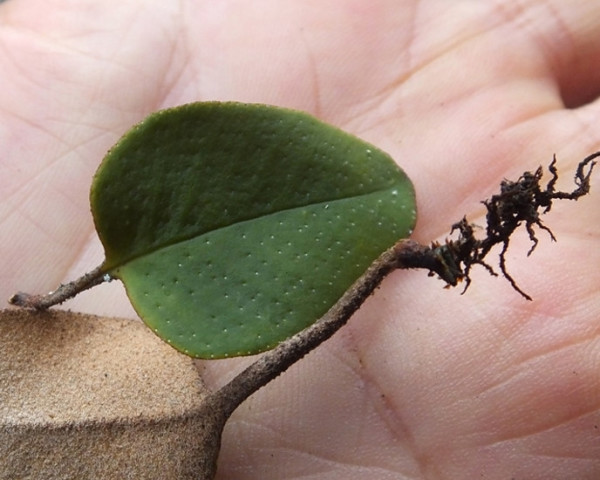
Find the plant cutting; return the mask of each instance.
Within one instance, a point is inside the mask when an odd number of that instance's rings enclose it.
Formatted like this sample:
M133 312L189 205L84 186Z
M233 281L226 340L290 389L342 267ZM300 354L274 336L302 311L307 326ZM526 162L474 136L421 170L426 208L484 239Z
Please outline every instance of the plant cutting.
M542 186L543 169L525 173L515 181L502 181L500 193L484 202L487 213L482 239L465 217L451 227L456 236L442 244L421 245L408 239L416 213L411 182L387 155L376 148L299 112L260 105L229 103L199 103L155 113L126 134L107 155L94 180L91 193L93 217L107 257L104 263L89 274L44 296L19 293L11 298L12 304L41 311L90 287L117 277L123 281L132 302L142 319L162 338L182 352L195 357L210 358L258 353L275 347L206 400L215 434L211 439L218 438L226 420L240 403L338 330L391 271L400 268L423 268L439 276L449 285L470 284L472 267L479 265L495 274L485 259L495 245L500 245L500 271L523 297L531 299L507 271L506 255L511 235L523 225L535 249L537 243L536 228L554 236L540 219L556 199L577 199L589 192L590 177L598 152L582 160L575 172L575 190L565 192L555 189L558 176L554 160L549 167L550 180ZM204 478L212 478L216 458L206 458Z

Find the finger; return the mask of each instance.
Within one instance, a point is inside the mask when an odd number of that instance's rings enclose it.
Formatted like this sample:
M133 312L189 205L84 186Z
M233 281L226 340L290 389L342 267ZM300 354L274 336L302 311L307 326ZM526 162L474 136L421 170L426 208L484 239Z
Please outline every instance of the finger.
M531 2L521 10L515 3L503 3L501 7L507 15L513 16L511 23L533 42L558 82L561 96L566 107L571 108L584 104L597 96L600 91L600 70L596 67L600 59L600 37L597 32L600 25L600 4L583 0L565 3L558 0L547 2Z
M558 8L547 2L530 2L520 8L514 3L501 3L472 15L471 22L465 22L465 15L455 18L463 25L462 32L471 32L460 42L441 42L450 46L431 62L425 64L403 86L403 113L376 143L392 151L402 144L402 152L397 155L417 185L417 191L430 193L419 198L420 219L416 234L421 240L446 233L427 223L428 219L444 225L457 220L465 210L471 211L478 202L495 190L499 178L505 177L514 179L522 172L550 162L553 153L558 153L560 169L573 168L579 160L599 147L600 137L592 128L598 117L597 108L574 112L563 107L577 105L594 97L598 90L598 78L587 75L600 55L600 41L596 33L600 20L600 10L589 2L579 2ZM440 223L440 198L444 199L444 217ZM440 18L432 17L433 25L442 25ZM589 65L580 55L590 59ZM419 162L413 170L411 162Z

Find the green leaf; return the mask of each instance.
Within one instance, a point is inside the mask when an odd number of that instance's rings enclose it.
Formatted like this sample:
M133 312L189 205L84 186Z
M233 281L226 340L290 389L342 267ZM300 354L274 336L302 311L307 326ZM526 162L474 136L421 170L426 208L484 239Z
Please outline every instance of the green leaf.
M381 252L411 232L415 217L414 193L410 181L387 154L356 138L300 112L262 105L212 102L191 104L154 113L129 131L107 154L94 179L91 192L92 213L107 256L102 270L123 281L132 304L146 324L177 349L194 357L211 358L260 353L311 324L326 312Z

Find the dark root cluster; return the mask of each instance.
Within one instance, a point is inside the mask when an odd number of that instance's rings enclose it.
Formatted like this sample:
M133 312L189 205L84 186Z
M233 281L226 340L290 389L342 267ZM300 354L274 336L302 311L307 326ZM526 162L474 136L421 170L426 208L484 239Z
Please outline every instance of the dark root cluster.
M472 282L469 275L473 265L481 265L493 275L497 275L492 267L483 260L495 245L502 245L499 262L501 273L510 283L514 289L527 299L532 300L517 284L507 271L505 257L511 236L516 229L524 225L532 244L528 256L539 244L533 227L546 231L554 241L553 232L542 223L539 216L551 210L553 200L560 199L576 200L589 192L591 174L600 152L596 152L579 163L575 176L576 188L570 192L555 191L555 187L558 177L555 156L548 168L551 178L544 189L540 184L544 171L540 166L534 173L526 172L516 181L504 180L501 184L500 193L483 202L487 209L486 220L486 238L476 239L474 225L467 222L465 218L453 225L451 233L458 231L458 239L449 240L443 245L434 245L434 251L444 260L441 264L441 271L435 270L449 284L456 285L458 281L465 280L465 291Z

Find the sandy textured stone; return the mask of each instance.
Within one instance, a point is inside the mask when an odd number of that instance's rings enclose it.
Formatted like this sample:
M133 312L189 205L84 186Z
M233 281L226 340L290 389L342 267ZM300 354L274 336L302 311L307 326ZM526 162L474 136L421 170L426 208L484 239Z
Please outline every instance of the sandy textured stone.
M38 313L20 310L0 311L0 467L0 479L198 479L214 468L210 459L217 455L220 431L207 428L206 408L203 402L207 392L191 360L162 342L139 321L103 318L60 311ZM215 455L207 454L206 448L215 450Z

